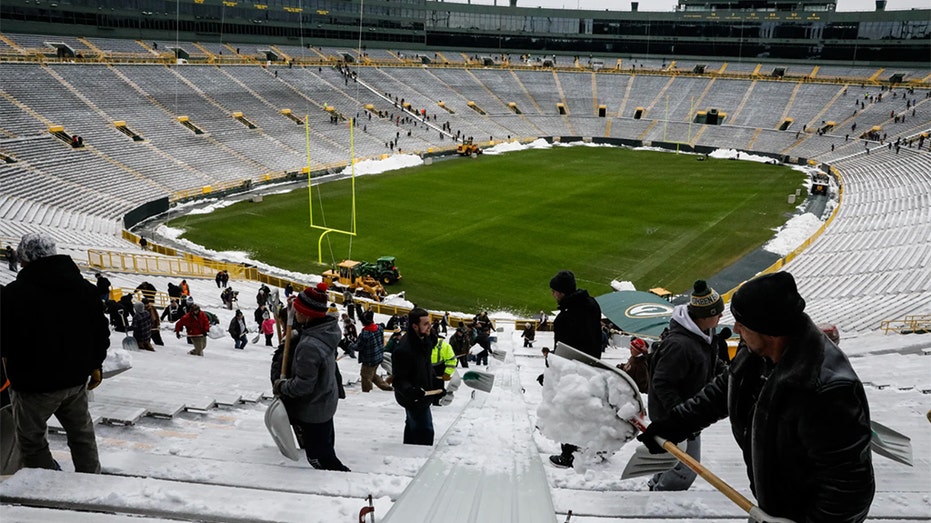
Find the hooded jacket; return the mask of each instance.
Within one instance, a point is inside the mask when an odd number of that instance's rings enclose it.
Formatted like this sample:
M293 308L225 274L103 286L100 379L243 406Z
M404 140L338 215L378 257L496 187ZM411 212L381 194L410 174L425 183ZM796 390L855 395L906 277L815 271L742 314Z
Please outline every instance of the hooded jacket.
M0 330L0 345L13 391L47 392L69 388L85 383L93 370L101 368L110 344L110 333L97 288L82 277L79 269L68 255L56 255L33 260L17 274L16 280L7 285L0 300L0 318L3 324ZM52 317L40 312L48 309L50 301L57 301L64 307L63 312ZM39 338L51 328L59 339L43 341Z
M434 381L434 373L431 361L432 350L436 343L436 338L429 335L423 338L415 332L413 326L409 326L405 335L401 339L392 353L392 369L394 393L397 403L405 408L414 409L429 408L432 398L423 396L424 392L432 388Z
M282 400L292 420L307 423L322 423L332 419L336 412L338 401L337 364L336 357L337 347L341 334L337 319L330 316L325 316L308 322L291 341L292 345L288 370L288 379L280 388ZM274 354L271 372L272 382L280 378L281 362L284 350L280 349Z
M597 302L593 299L585 289L577 289L576 291L563 297L558 304L560 312L553 321L554 343L562 342L595 358L600 359L602 351L601 309Z
M769 514L798 521L859 522L866 518L875 490L870 448L871 434L869 407L862 384L845 356L806 316L804 327L792 337L780 361L776 364L745 349L741 349L726 372L720 374L696 396L673 410L669 419L686 431L699 430L724 417L730 417L733 434L742 451L751 487L760 507Z
M686 305L680 305L675 307L667 335L650 356L650 392L648 398L648 410L651 420L657 420L666 417L671 409L696 394L719 373L724 370L724 364L717 357L713 336L700 331L688 314Z

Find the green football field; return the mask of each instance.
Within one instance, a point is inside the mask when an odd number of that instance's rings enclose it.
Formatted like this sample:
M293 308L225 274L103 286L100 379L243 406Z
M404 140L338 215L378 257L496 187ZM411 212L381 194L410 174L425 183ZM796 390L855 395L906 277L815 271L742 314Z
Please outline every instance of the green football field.
M785 198L801 186L805 175L786 167L752 162L710 159L699 162L696 156L613 148L561 147L466 159L457 159L355 179L357 237L330 233L323 240L323 264L317 264L319 231L310 228L308 190L268 196L261 203L242 202L205 215L188 215L168 224L186 229L185 238L215 250L241 250L271 265L305 273L318 273L345 258L374 262L379 256L394 255L404 279L387 290L392 293L406 290L406 299L429 309L474 312L482 308L527 313L556 308L547 283L560 268L575 271L579 285L595 296L610 291L610 280L631 280L639 290L659 286L676 293L689 290L694 279L711 276L773 237L773 228L784 224L796 209ZM351 229L351 181L346 180L313 187L314 224L345 230Z

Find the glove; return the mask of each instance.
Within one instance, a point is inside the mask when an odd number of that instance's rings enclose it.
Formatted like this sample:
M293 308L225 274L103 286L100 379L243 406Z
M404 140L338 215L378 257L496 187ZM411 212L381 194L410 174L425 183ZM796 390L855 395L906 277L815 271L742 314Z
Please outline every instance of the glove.
M423 399L425 396L425 391L424 389L415 387L411 389L411 393L410 394L411 396L415 401Z
M90 375L90 379L87 385L87 390L92 390L100 384L102 380L102 373L101 369L94 369Z
M275 396L281 396L282 394L281 389L284 383L288 381L287 379L276 379L273 384L273 392Z
M682 441L688 438L690 433L684 431L679 423L668 419L653 422L636 438L640 441L647 447L651 454L660 454L666 452L660 444L656 441L655 437L658 436L675 443Z
M181 336L180 332L176 332L176 336L178 340L179 338L180 340Z
M438 406L446 406L452 403L454 397L454 393L450 391L445 392L438 401Z

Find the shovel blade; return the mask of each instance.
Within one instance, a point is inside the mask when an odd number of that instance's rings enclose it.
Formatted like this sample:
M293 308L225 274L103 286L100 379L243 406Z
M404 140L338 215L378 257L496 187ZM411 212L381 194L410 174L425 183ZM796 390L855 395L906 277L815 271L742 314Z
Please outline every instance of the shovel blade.
M912 453L912 448L910 438L890 428L875 421L871 421L872 436L871 439L871 448L873 452L898 462L909 466L913 466Z
M621 479L626 479L651 475L667 471L677 464L678 460L671 454L665 452L661 454L651 454L647 448L642 445L638 445L621 475Z
M477 370L469 370L462 375L462 382L472 388L485 392L491 392L494 382L495 376L494 374Z
M134 337L128 336L123 338L122 343L122 349L129 351L136 350L138 349L138 345Z
M267 428L282 455L297 462L300 458L300 454L285 406L277 396L269 406L266 411L264 420Z

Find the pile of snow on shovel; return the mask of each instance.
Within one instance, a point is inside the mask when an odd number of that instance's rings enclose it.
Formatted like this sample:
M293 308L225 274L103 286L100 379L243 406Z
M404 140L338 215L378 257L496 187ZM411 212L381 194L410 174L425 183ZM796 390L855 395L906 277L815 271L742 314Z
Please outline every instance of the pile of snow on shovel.
M582 449L576 456L576 464L584 467L586 463L596 463L602 460L602 456L611 455L636 436L637 431L627 420L637 415L640 410L639 393L617 374L559 357L549 357L549 367L545 373L541 402L537 410L537 426L545 437L557 442L574 444Z

